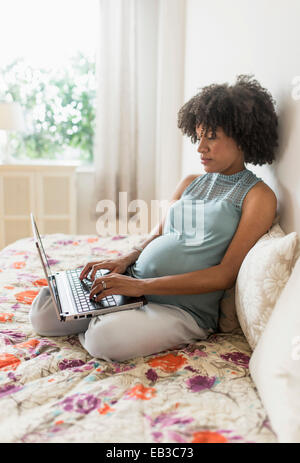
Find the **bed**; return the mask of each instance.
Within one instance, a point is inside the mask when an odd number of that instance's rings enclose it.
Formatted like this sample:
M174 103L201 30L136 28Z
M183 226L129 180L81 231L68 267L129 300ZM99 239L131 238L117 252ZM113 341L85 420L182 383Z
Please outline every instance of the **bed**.
M27 318L32 301L42 287L46 284L32 238L26 238L9 245L0 252L0 402L1 406L0 425L0 441L12 443L52 443L56 442L117 443L200 443L204 442L229 443L256 443L277 441L250 375L248 367L251 350L240 328L229 334L219 333L211 335L207 340L151 355L119 363L93 358L82 348L77 335L62 337L37 336ZM109 256L120 256L145 239L148 235L117 235L112 237L54 234L43 237L46 251L54 271L79 267L88 261Z

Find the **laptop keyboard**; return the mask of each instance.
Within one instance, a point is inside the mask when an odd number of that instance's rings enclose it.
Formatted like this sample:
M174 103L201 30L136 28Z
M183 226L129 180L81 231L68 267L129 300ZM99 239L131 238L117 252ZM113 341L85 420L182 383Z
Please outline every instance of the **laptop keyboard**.
M66 271L69 282L71 286L73 295L76 303L77 310L81 313L93 310L93 309L106 308L117 306L114 296L111 295L103 298L99 301L90 301L89 296L90 292L93 282L88 280L81 281L79 278L82 268L78 269ZM96 272L95 278L98 278L102 276L101 270Z

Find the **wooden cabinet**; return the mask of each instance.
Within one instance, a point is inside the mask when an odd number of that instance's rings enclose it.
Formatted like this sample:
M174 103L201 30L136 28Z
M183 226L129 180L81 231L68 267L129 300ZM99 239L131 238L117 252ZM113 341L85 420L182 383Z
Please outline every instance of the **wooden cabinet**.
M18 239L31 236L30 211L34 213L41 234L61 233L76 234L76 212L77 208L76 199L76 166L70 165L17 165L0 165L0 249Z

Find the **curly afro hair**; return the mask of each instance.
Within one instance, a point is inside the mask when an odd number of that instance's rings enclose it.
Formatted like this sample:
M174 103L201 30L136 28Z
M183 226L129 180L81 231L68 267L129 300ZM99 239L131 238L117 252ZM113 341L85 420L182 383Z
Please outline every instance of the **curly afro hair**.
M235 85L221 84L213 84L202 88L201 92L194 96L178 112L178 126L182 132L191 138L192 143L197 143L197 137L196 128L201 124L204 135L210 130L215 137L217 128L221 127L227 136L233 138L244 154L244 162L256 165L271 164L275 159L274 155L275 149L278 145L278 121L275 109L275 102L269 92L264 88L251 75L238 75Z

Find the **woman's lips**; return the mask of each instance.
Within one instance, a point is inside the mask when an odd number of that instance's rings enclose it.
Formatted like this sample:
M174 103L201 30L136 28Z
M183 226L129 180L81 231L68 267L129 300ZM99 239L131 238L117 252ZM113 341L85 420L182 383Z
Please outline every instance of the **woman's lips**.
M211 159L201 159L201 163L205 164L211 161Z

